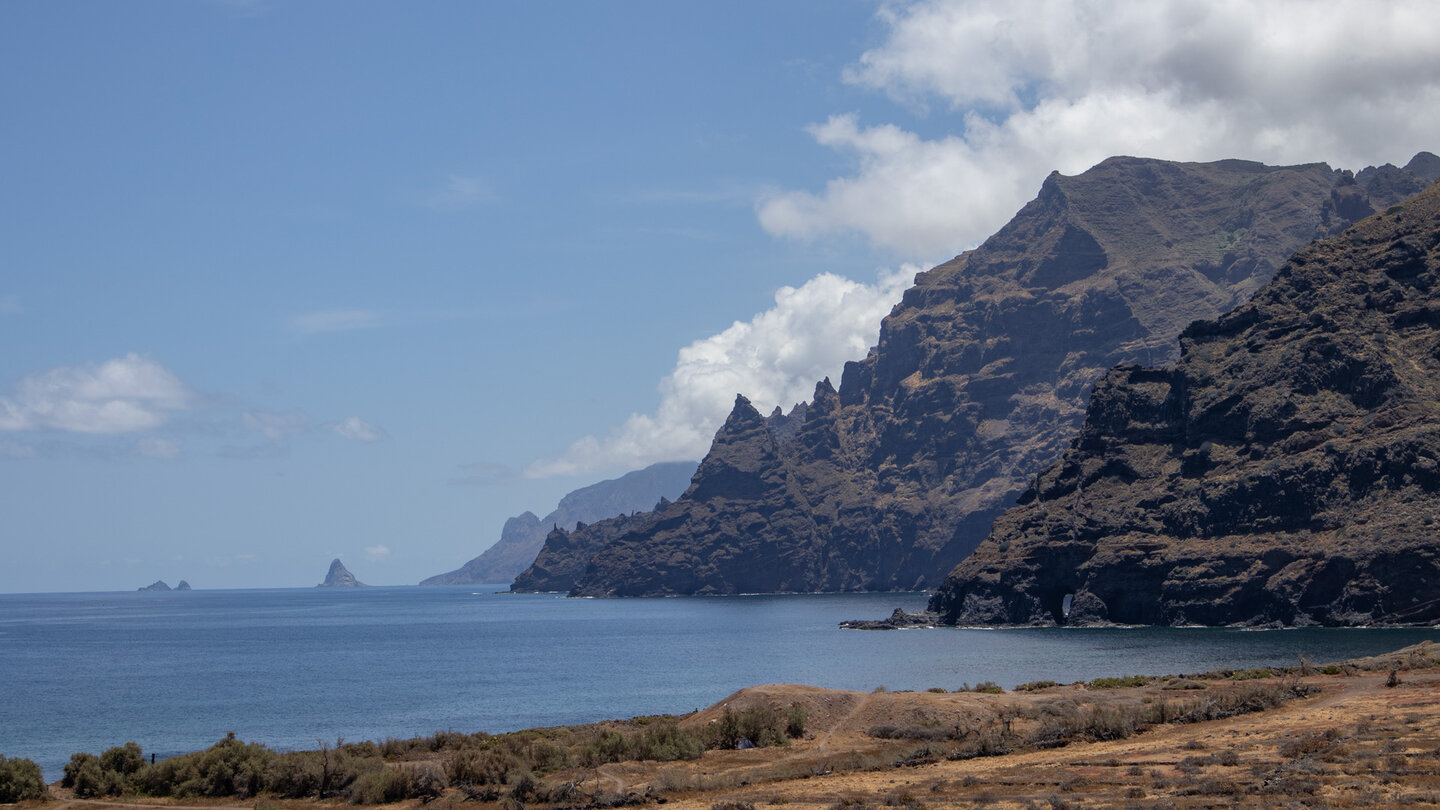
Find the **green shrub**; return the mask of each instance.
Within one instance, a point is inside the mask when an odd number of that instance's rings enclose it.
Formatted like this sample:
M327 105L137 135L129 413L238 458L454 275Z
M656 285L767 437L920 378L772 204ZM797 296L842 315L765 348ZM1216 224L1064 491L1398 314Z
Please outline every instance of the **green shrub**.
M1054 687L1059 686L1058 683L1052 680L1042 680L1023 683L1015 687L1016 691L1026 692L1037 691Z
M73 754L63 769L64 776L61 783L63 787L72 789L78 798L90 798L107 795L109 787L98 757L90 753L81 752Z
M398 802L411 797L414 787L414 779L409 772L401 768L390 767L372 770L359 774L353 783L348 786L345 795L351 804L388 804Z
M804 706L797 703L790 706L786 713L786 736L793 738L800 738L804 736L808 719L808 713Z
M30 759L18 758L9 759L0 754L0 803L12 803L29 800L43 800L51 798L48 789L44 781L41 768Z
M122 746L112 747L101 754L99 760L100 767L104 771L128 775L136 773L145 763L142 749L136 742L127 742Z
M1106 689L1140 687L1149 684L1153 679L1147 676L1133 675L1134 676L1098 678L1087 683L1090 689Z

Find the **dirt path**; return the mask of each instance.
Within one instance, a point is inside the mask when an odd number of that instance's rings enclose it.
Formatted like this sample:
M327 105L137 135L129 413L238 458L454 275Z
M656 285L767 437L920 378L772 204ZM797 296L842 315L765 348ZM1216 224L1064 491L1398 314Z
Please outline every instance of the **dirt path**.
M832 737L839 731L848 729L851 722L862 713L873 699L873 693L866 693L857 703L853 709L844 717L835 723L821 738L815 750L816 753L825 753Z

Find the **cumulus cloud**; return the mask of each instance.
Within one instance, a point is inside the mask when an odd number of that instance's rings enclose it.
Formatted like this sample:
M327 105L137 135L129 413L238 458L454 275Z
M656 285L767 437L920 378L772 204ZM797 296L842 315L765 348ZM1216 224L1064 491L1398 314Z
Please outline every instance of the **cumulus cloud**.
M379 442L388 436L385 431L354 416L351 416L333 426L333 430L339 435L345 438L366 443Z
M383 313L371 310L350 309L352 310L324 310L296 315L290 318L290 328L303 334L313 334L375 328L384 324L385 318Z
M95 434L127 433L151 429L164 424L173 412L187 410L194 398L193 392L170 372L150 358L131 353L99 364L62 367L22 378L12 396L0 396L0 430L51 430Z
M364 552L367 558L372 561L377 561L385 559L391 555L391 551L384 544L364 548Z
M890 31L880 46L863 54L844 77L922 111L937 103L958 117L957 132L931 141L884 122L864 127L854 115L838 115L808 129L819 144L851 155L856 169L818 191L791 190L762 197L757 210L762 226L776 235L806 239L854 231L901 255L926 259L971 246L998 227L1035 192L1049 170L1076 173L1115 153L1186 160L1238 157L1276 163L1323 161L1348 168L1406 159L1421 149L1435 149L1434 133L1440 130L1440 52L1433 45L1440 7L1425 0L1378 4L1348 0L1283 0L1262 4L1233 0L1208 2L928 0L884 6L878 15Z
M775 293L775 306L746 322L736 322L722 332L694 342L680 350L675 368L659 385L661 401L654 414L634 414L622 426L605 437L587 436L575 442L559 458L534 462L524 471L528 477L586 473L623 467L636 468L660 461L700 458L708 449L713 435L731 409L735 394L744 393L762 412L808 400L817 381L827 376L837 381L845 361L861 358L877 339L880 323L920 268L908 265L870 285L824 273L798 287L782 287Z

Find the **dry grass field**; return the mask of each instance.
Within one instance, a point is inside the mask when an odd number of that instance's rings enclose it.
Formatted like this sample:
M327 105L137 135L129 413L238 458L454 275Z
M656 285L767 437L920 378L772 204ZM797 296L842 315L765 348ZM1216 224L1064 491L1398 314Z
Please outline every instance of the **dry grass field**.
M803 718L803 734L771 746L705 751L699 758L658 761L550 753L556 767L503 775L484 787L454 780L425 799L410 799L398 804L464 810L497 807L605 807L658 804L695 810L914 808L983 808L1440 807L1440 645L1425 643L1389 655L1321 667L1207 673L1153 679L1120 677L1066 685L1037 684L1010 691L850 692L784 684L750 687L707 709L666 724L701 737L742 715ZM56 785L50 810L101 810L114 807L237 808L264 810L342 805L345 800L260 796L208 799L130 797L80 800ZM639 734L655 721L636 720L530 733L525 744L563 748ZM385 758L389 770L446 772L448 754L414 745L405 755Z

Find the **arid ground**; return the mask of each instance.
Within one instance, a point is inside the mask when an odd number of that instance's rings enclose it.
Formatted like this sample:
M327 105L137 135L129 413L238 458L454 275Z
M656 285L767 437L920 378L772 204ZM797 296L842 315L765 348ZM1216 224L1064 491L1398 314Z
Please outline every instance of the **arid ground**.
M976 808L1440 807L1440 646L1429 642L1384 656L1322 667L1304 663L1285 671L1216 672L1156 679L1120 678L1008 691L848 692L793 685L753 686L678 722L681 729L699 730L756 707L782 713L803 706L804 734L781 745L705 752L699 759L666 762L628 761L562 769L483 790L451 784L433 799L404 801L450 808L664 805L679 809L949 807ZM79 810L132 807L277 809L338 805L344 800L265 797L223 800L124 798L111 801L77 799L56 785L48 809ZM437 766L439 756L413 755L385 766L393 769ZM623 730L631 724L617 721L600 726Z

